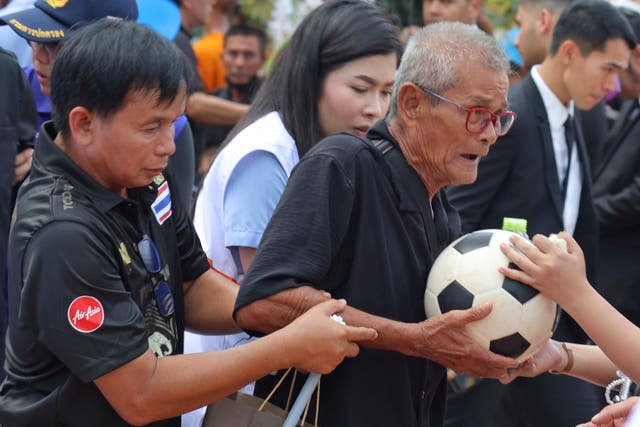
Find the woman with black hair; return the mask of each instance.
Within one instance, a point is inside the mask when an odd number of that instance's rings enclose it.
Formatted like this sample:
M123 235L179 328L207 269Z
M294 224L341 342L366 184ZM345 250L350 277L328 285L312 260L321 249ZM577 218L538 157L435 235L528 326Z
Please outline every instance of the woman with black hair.
M303 155L323 137L336 132L346 132L363 136L371 125L385 116L388 109L395 72L400 59L401 46L393 19L383 8L361 1L336 1L324 4L313 11L303 20L278 58L247 115L237 124L221 147L205 178L195 206L194 223L204 248L215 268L240 282L251 263L262 234L280 198L292 169ZM190 334L186 338L186 351L197 352L206 349L221 349L246 340L247 336L208 337Z

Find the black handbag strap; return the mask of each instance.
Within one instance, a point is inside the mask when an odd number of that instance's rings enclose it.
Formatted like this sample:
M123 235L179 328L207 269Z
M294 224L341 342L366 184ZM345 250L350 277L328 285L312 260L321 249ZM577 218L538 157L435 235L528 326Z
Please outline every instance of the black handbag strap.
M428 193L425 186L413 168L408 163L402 154L400 150L395 147L393 143L385 139L372 140L374 147L380 151L389 167L399 175L402 183L409 191L414 202L419 209L427 236L428 243L431 253L435 254L439 246L434 220Z

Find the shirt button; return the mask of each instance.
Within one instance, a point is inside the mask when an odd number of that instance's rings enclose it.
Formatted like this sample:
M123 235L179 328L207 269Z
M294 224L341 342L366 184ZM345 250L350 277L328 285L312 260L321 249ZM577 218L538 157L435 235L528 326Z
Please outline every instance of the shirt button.
M423 400L425 399L425 396L426 394L424 390L423 389L420 393L420 399Z

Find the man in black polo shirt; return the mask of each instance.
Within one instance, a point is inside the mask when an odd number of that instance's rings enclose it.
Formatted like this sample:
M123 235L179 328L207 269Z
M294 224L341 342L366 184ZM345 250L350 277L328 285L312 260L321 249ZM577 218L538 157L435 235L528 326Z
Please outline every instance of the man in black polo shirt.
M436 254L460 234L460 222L456 212L450 206L442 189L448 185L474 182L479 162L499 136L507 132L516 117L506 110L509 64L497 43L481 31L459 23L437 23L420 30L408 44L396 79L388 119L375 125L364 139L346 133L329 136L307 153L294 170L240 290L236 306L236 318L246 330L265 332L276 330L328 296L326 292L350 301L342 316L347 324L373 326L378 332L378 339L366 344L357 359L347 361L322 380L319 408L321 426L370 427L374 426L435 427L443 425L446 387L445 367L480 376L499 377L518 362L481 349L465 331L465 325L488 315L490 306L452 312L425 320L423 300L427 277Z
M359 348L351 341L376 337L373 329L346 327L330 320L328 315L342 309L346 303L333 300L287 331L225 352L181 355L184 327L208 333L228 333L238 329L230 316L238 287L210 269L188 217L179 203L172 203L173 185L163 171L174 149L174 121L183 113L186 100L186 69L179 50L151 30L131 22L103 19L76 32L60 51L51 76L54 122L45 122L39 137L31 175L20 191L9 246L10 327L7 342L7 378L0 389L0 422L4 426L125 426L129 425L180 426L178 415L221 398L268 372L294 364L304 369L330 371L346 356L354 356Z

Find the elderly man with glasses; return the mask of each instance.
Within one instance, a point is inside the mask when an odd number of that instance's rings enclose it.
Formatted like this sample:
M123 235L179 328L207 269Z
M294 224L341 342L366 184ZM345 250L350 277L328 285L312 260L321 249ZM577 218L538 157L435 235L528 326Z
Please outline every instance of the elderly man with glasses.
M468 323L486 317L492 308L484 306L425 319L423 300L428 273L437 254L460 234L460 220L442 190L448 185L474 182L479 162L499 136L506 134L516 118L507 108L509 62L496 42L478 29L459 23L438 23L421 29L408 43L395 83L388 117L372 127L365 138L341 133L327 137L303 157L293 173L240 290L236 306L236 319L246 330L267 333L283 327L311 307L331 296L347 298L349 305L342 315L347 324L371 326L378 331L378 339L364 344L359 357L322 379L319 400L320 423L325 426L375 426L432 427L443 426L446 388L445 367L482 376L499 377L518 362L491 352L474 343L464 329ZM276 402L286 402L286 396L278 396Z

